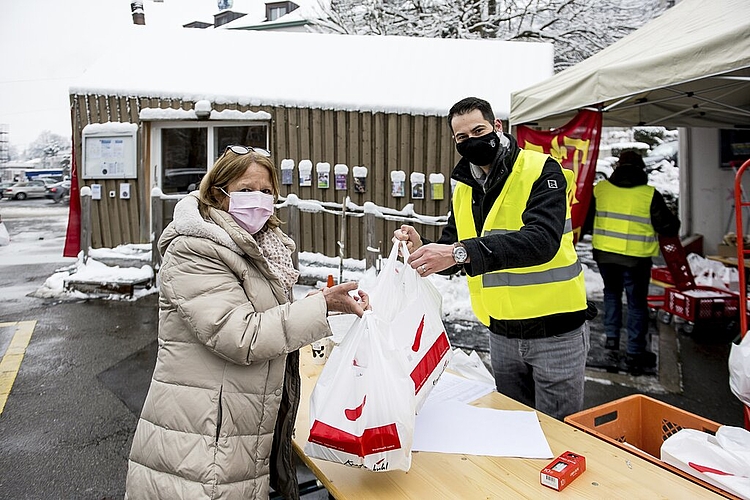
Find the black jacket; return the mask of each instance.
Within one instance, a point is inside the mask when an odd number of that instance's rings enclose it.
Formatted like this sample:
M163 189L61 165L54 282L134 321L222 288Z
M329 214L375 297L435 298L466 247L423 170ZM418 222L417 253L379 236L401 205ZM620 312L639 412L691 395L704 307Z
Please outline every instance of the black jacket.
M651 224L656 232L662 236L677 236L680 228L680 220L668 207L661 193L655 190L650 207ZM624 164L616 168L610 177L609 182L618 187L625 188L647 185L648 179L647 173L640 167L628 164ZM651 257L635 257L599 250L593 248L593 259L600 264L618 264L630 267L651 263ZM592 233L596 209L596 200L593 195L582 233Z
M545 164L539 178L533 186L522 218L524 225L519 231L506 234L499 234L462 240L471 261L464 266L468 275L475 276L502 269L532 266L542 264L552 259L558 251L565 224L567 201L565 187L567 183L559 164L550 157ZM477 234L480 234L486 217L505 184L520 151L517 141L512 136L505 134L511 140L507 150L501 148L491 168L484 187L473 178L469 161L462 158L454 168L451 177L472 187L473 211ZM585 321L585 309L580 311L524 320L498 320L491 318L490 331L511 337L537 338L564 333L579 327ZM452 244L458 241L454 215L452 211L437 243ZM444 270L441 274L451 274L459 271L458 266ZM550 189L549 185L556 185L559 189Z

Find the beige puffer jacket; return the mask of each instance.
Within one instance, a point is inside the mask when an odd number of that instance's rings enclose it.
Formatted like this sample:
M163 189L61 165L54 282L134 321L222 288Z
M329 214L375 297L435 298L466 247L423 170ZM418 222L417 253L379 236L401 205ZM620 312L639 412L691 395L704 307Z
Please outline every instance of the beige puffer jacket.
M326 318L327 307L322 293L288 304L282 285L272 274L254 239L225 212L212 209L209 222L201 218L196 197L189 195L176 205L173 222L166 228L158 243L164 261L160 270L159 327L159 348L154 374L133 440L126 483L126 499L268 499L270 473L276 487L288 497L298 496L291 454L291 435L299 399L298 348L331 334ZM288 245L294 243L278 231Z

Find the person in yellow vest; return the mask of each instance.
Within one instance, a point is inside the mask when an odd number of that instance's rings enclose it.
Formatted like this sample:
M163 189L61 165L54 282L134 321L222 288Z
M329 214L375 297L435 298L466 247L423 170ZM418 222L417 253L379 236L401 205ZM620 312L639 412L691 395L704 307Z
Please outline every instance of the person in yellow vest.
M458 102L450 109L448 121L458 152L462 157L451 174L457 183L453 193L451 214L438 242L432 243L421 237L413 226L403 225L393 233L395 239L405 241L410 251L409 264L424 277L434 273L451 274L462 268L466 271L472 308L477 318L490 329L490 356L496 385L499 392L558 419L582 410L584 398L584 372L589 343L584 272L574 248L566 176L560 164L548 155L520 148L516 140L502 131L502 122L495 117L489 102L471 96Z
M656 355L647 349L648 317L648 296L652 259L659 254L658 235L678 236L680 221L667 206L661 194L652 187L647 185L648 178L642 157L636 151L624 151L620 156L614 172L608 180L601 181L594 187L592 205L589 211L594 213L592 242L594 259L597 263L604 285L604 322L606 337L605 348L618 352L620 345L620 332L623 321L622 295L624 290L627 300L627 332L626 365L629 372L634 375L639 375L656 366Z

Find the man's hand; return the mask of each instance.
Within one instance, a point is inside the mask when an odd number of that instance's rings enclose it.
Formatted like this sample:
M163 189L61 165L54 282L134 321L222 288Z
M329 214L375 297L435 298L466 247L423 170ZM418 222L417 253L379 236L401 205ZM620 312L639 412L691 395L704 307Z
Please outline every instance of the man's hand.
M393 238L394 242L399 241L405 241L407 246L407 250L411 253L415 251L422 246L422 241L420 235L414 227L409 225L402 225L400 229L395 230Z
M411 254L407 262L413 268L423 277L427 276L454 266L456 263L453 257L453 245L431 243L420 247Z

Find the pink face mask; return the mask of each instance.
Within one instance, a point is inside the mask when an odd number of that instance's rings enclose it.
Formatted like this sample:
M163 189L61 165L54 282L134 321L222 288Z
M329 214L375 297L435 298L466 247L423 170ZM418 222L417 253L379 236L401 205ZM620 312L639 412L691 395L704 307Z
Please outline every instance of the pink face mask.
M255 234L262 229L272 214L274 209L274 196L258 191L245 192L237 191L230 194L219 188L230 197L229 208L229 212L238 224L251 234Z

